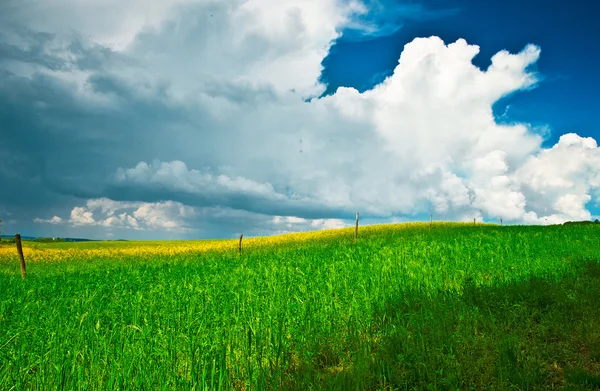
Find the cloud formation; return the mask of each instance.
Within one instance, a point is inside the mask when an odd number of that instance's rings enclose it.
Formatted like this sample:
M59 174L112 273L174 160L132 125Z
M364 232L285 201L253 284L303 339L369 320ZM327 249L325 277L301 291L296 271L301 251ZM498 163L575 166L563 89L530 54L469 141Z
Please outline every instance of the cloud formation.
M148 231L159 234L188 234L191 239L198 233L198 227L203 226L206 235L224 225L230 228L228 236L233 237L245 232L247 236L280 234L292 232L346 227L347 223L339 219L307 219L290 216L277 216L263 215L245 211L219 207L190 207L174 201L169 201L153 203L143 202L123 202L115 201L105 198L88 200L84 205L75 207L71 210L69 220L56 216L46 220L37 218L33 221L38 224L49 224L82 229L101 227L114 237L114 231L127 235L127 231Z
M5 163L0 168L0 197L5 209L34 211L37 226L119 227L133 231L186 229L212 236L230 236L242 227L262 233L346 225L357 209L365 217L383 221L415 218L432 213L439 219L466 220L503 218L505 222L543 224L590 218L589 206L600 200L600 151L594 139L565 134L553 148L542 148L545 135L527 123L496 123L491 107L502 97L534 88L540 80L534 68L542 50L529 44L519 53L498 52L487 70L480 69L471 63L480 48L461 39L448 44L436 37L416 38L404 47L393 73L372 89L360 93L352 88L339 88L334 95L316 99L326 87L319 83L323 58L344 29L357 27L372 10L366 2L325 0L298 2L181 0L174 2L151 1L145 14L138 14L134 3L121 4L91 1L89 7L73 6L72 0L59 0L44 10L39 3L16 3L1 9L0 48L0 115L4 124L0 156ZM13 189L32 189L21 196ZM112 7L121 11L103 14ZM60 17L68 11L74 18Z
M69 219L65 219L55 216L47 220L37 218L33 221L37 223L62 224L67 224L74 227L91 226L127 228L138 230L156 229L173 230L186 230L184 219L195 212L192 208L170 201L156 203L136 202L117 202L104 198L88 200L84 206L76 206L71 210Z

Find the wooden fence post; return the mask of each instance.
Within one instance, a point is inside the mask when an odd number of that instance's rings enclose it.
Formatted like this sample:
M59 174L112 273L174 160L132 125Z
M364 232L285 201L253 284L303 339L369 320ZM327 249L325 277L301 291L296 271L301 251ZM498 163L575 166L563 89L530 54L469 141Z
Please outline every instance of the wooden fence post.
M501 227L503 224L503 219L500 219Z
M238 252L241 257L242 247L242 242L243 234L240 235L240 236L238 248Z
M22 277L24 280L26 277L26 267L22 248L21 237L19 233L15 234L15 241L20 261L20 266Z
M356 217L355 230L354 241L356 244L358 233L359 215L359 212L356 212Z
M476 225L476 218L474 218L474 225Z

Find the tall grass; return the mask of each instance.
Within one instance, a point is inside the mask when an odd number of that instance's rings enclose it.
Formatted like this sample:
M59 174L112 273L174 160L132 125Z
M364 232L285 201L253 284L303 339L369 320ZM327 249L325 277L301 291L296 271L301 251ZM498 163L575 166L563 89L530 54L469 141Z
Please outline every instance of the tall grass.
M438 223L430 230L427 224L362 227L357 244L353 243L352 229L245 240L243 255L238 257L236 241L148 243L90 243L24 244L29 259L27 280L21 280L15 253L0 251L0 389L29 390L54 389L84 390L141 389L152 390L309 389L368 390L545 389L552 388L595 389L600 381L600 231L596 226L518 227L476 226Z

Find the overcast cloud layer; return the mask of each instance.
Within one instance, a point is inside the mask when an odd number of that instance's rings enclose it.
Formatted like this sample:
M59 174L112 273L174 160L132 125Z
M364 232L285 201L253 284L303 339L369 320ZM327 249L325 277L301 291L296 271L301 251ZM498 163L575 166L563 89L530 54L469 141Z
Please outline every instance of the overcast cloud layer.
M523 92L539 83L534 67L542 49L525 43L520 53L497 52L486 71L471 64L480 49L462 40L446 43L437 37L417 38L404 47L394 74L363 94L351 88L340 88L334 95L318 98L326 87L319 83L323 60L343 28L374 35L379 18L370 19L375 2L320 0L293 1L241 0L209 0L146 1L8 0L0 5L0 214L5 232L24 230L38 235L141 238L231 237L242 232L253 235L345 226L359 210L368 222L400 221L433 215L440 220L504 219L506 223L546 224L593 218L589 208L600 203L600 150L595 140L567 133L551 148L542 148L545 132L522 123L496 124L491 106L505 95ZM418 9L407 9L413 19ZM382 28L391 29L387 19Z

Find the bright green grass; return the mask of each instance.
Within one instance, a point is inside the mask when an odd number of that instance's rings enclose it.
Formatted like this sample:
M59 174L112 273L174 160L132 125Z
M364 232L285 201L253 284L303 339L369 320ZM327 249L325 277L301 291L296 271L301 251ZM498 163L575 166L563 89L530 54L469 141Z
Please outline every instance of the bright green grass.
M436 226L432 228L363 228L356 245L346 229L338 238L245 250L242 256L212 253L150 259L74 259L62 264L28 264L28 279L21 280L17 262L0 261L0 390L115 390L256 389L421 390L599 389L600 385L600 262L600 228L595 226L515 227ZM45 246L113 246L154 245L150 243L104 243L59 244Z

